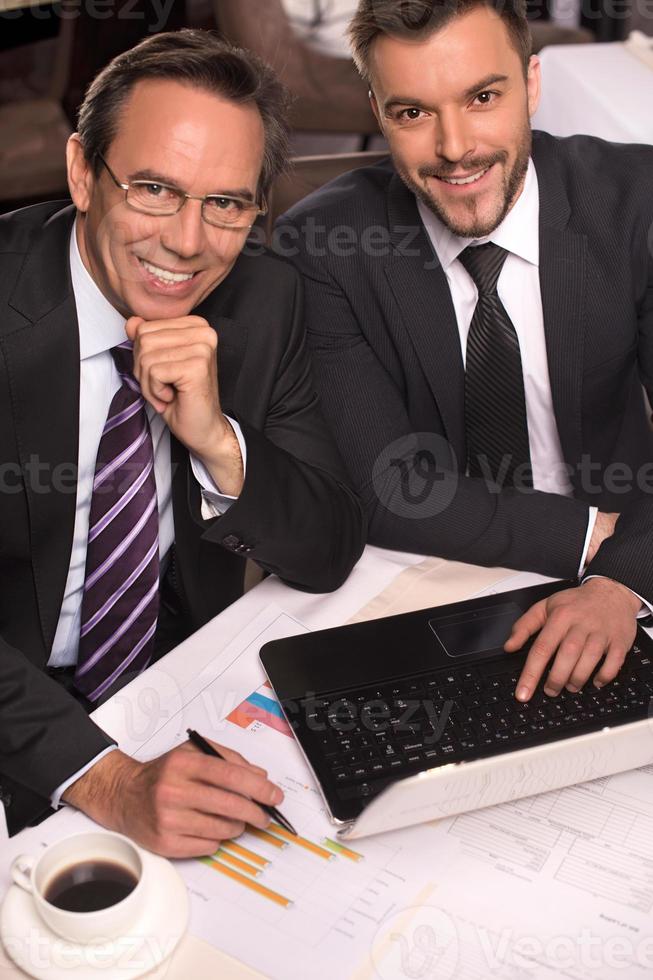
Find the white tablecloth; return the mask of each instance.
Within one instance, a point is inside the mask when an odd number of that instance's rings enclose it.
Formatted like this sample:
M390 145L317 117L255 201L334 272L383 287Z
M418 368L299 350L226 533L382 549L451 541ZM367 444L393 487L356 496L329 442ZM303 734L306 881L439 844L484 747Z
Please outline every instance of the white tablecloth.
M542 99L533 120L533 127L563 137L581 133L619 142L653 143L653 70L620 43L554 46L544 49L540 55L542 66Z

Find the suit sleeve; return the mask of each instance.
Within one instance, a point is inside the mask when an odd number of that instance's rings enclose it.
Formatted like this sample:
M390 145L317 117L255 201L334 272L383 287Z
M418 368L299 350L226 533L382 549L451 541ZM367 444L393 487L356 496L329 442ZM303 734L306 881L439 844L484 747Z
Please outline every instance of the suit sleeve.
M80 704L58 684L20 652L0 637L0 779L5 776L28 791L44 798L45 805L56 788L114 742L90 719Z
M370 345L344 288L303 252L302 237L294 230L293 241L298 247L293 261L305 279L307 335L323 409L355 486L363 501L369 525L368 539L373 545L488 566L506 566L564 578L576 578L590 511L586 504L559 495L536 492L524 493L509 489L492 492L483 481L463 476L444 437L432 431L416 432L406 407L411 397L387 371ZM375 316L375 298L370 296L370 316ZM285 218L284 227L293 227Z
M603 543L592 562L587 566L587 575L600 575L619 581L650 603L653 599L653 564L650 559L653 552L653 496L650 490L623 510L617 522L614 534ZM638 328L638 356L640 376L648 397L649 405L653 404L653 250L652 225L645 219L638 237L633 263L642 262L641 292L637 308Z
M247 445L247 462L245 482L239 498L204 534L204 540L215 542L243 554L296 588L312 592L330 592L343 583L361 554L365 543L365 521L361 503L352 488L334 441L323 417L316 392L304 331L302 286L299 277L291 270L295 288L287 339L262 431L243 418L237 417Z

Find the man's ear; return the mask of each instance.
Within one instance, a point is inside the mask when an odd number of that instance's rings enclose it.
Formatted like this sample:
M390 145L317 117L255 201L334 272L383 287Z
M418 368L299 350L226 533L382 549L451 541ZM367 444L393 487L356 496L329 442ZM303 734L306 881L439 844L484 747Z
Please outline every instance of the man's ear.
M527 78L528 111L531 118L534 115L539 105L541 90L541 65L540 60L537 56L532 55L529 62Z
M91 168L86 159L78 133L73 133L68 140L66 150L67 173L70 195L78 211L84 214L88 211L93 190L94 176Z

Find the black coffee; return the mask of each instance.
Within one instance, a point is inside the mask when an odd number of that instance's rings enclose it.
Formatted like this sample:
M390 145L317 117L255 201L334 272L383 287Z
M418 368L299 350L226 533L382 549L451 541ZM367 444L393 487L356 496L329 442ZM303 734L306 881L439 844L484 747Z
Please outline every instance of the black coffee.
M91 912L107 908L123 900L137 885L138 879L132 870L122 865L109 861L88 861L73 865L63 870L48 884L44 897L50 903L60 909L73 912Z

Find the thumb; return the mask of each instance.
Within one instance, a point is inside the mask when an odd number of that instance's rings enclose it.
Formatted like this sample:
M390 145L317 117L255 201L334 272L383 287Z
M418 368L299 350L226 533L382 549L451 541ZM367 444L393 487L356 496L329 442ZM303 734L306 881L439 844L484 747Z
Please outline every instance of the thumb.
M139 326L145 322L144 318L137 316L132 316L127 321L125 327L128 338L133 342L136 338L136 334Z
M536 603L521 616L513 625L511 635L505 643L503 648L508 652L512 652L521 648L533 634L540 631L546 623L547 617L547 600L545 599Z

